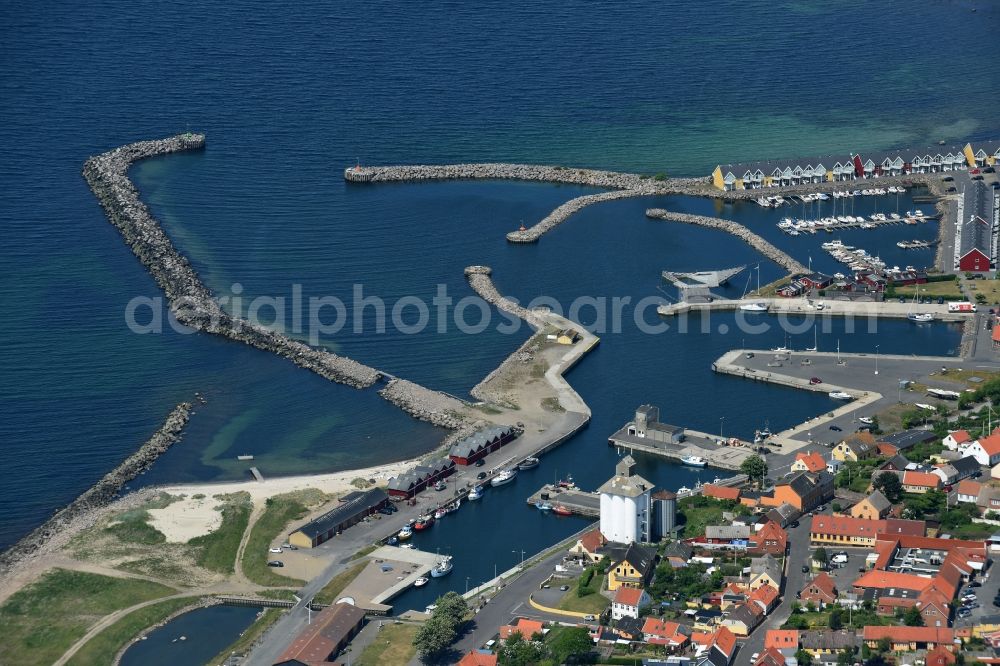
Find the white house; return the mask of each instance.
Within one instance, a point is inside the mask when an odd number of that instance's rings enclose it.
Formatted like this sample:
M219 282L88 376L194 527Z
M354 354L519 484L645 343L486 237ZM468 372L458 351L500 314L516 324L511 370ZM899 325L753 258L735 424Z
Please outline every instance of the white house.
M631 588L622 586L618 589L612 604L612 620L619 620L625 617L639 618L640 611L651 603L651 598L645 590L640 588Z
M960 482L956 488L957 498L957 502L968 503L976 503L982 488L982 484L971 479L967 479Z
M948 449L954 451L972 442L972 436L965 430L956 430L958 431L951 432L942 440L942 444Z
M635 542L649 542L651 538L652 514L651 498L653 484L635 473L636 462L631 456L627 456L616 464L616 475L599 488L600 498L600 531L607 540L627 544Z
M964 456L973 456L979 464L983 466L993 466L1000 463L1000 433L995 430L992 434L979 440L973 440L959 447L959 452Z
M837 474L843 464L842 461L832 459L827 461L826 468L828 473L835 475Z

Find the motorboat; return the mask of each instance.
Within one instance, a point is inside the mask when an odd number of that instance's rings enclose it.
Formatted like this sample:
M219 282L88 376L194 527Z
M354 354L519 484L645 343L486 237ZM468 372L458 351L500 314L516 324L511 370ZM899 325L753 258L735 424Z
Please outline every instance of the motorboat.
M559 504L553 508L553 513L557 515L566 516L572 515L572 512L568 508L563 505Z
M576 485L571 474L569 474L565 479L559 480L557 485L562 488L575 488Z
M687 456L683 458L682 457L681 462L686 465L696 467L704 467L708 464L705 459L699 456Z
M541 511L549 511L553 510L553 505L548 502L537 502L535 506Z
M401 541L407 540L412 537L413 532L413 528L408 525L401 529L397 535L397 538Z
M430 580L426 577L422 577L417 578L414 582L414 587L422 587L426 585Z
M471 501L477 500L481 498L483 494L482 489L478 486L474 487L467 497Z
M845 400L843 401L853 400L853 396L851 394L841 391L832 391L827 395L831 398L837 400Z
M746 312L767 312L770 306L765 302L755 302L753 303L748 303L739 305L739 310Z
M461 505L461 499L457 499L457 500L446 507L447 514L453 513L457 512Z
M440 507L435 511L433 515L435 520L439 520L443 518L447 513L446 507Z
M435 520L433 515L426 515L419 518L413 525L413 529L418 531L425 530L429 528L434 525Z
M447 556L438 561L438 562L431 571L431 577L436 578L442 577L448 575L453 570L452 558L451 556Z
M936 411L936 407L932 405L924 403L915 403L915 406L921 409L929 411Z
M405 549L415 549L416 547L414 544L410 543L404 543L399 545L399 547Z
M874 424L874 420L872 418L868 417L859 417L858 421L866 425L872 425Z
M933 322L934 318L932 314L928 313L911 313L907 315L908 320L917 323L926 323Z
M537 467L540 463L539 459L535 457L526 458L518 464L517 469L523 471L531 469Z
M517 475L517 468L507 468L491 480L491 484L494 488L511 482L515 480Z
M691 489L686 487L687 486L683 486L677 489L677 493L678 495L683 494L687 494L691 492Z

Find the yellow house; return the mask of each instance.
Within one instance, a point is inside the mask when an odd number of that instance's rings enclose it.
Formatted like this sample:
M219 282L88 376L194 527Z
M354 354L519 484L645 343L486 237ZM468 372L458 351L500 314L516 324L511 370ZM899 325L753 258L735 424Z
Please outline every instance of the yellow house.
M870 520L876 520L885 517L891 509L892 505L884 495L876 489L872 494L858 502L850 511L850 515L855 518Z
M963 149L963 154L965 157L967 164L969 168L974 168L977 166L976 159L973 149L970 143L967 143Z
M850 461L855 462L873 457L877 452L877 448L874 436L867 432L861 432L853 434L837 444L832 453L833 458L842 462Z
M780 591L782 578L782 566L781 561L769 555L751 559L751 567L749 589L754 591L763 586L768 585Z
M621 587L643 588L647 585L654 571L655 555L649 551L635 543L631 543L628 547L623 556L612 564L608 571L608 591L615 591Z

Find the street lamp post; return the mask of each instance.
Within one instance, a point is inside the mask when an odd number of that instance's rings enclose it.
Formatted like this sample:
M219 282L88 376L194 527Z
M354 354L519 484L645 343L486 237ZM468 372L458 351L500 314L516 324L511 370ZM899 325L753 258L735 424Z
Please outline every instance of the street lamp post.
M470 577L467 576L466 579L465 592L467 596L468 593L468 589Z
M878 367L878 365L879 345L875 345L875 369L874 374L877 375L879 374Z
M512 550L511 552L515 554L519 553L520 552L521 557L520 568L523 568L524 556L526 551L524 550Z
M724 431L724 426L725 416L721 416L723 417L720 417L720 438L724 438L723 429Z

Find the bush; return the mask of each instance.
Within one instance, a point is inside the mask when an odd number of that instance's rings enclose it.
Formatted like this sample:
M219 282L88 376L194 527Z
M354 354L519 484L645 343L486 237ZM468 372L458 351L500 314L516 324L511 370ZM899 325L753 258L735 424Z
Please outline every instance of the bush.
M663 181L667 179L667 175L663 172L659 172L654 176L654 180L657 181Z

